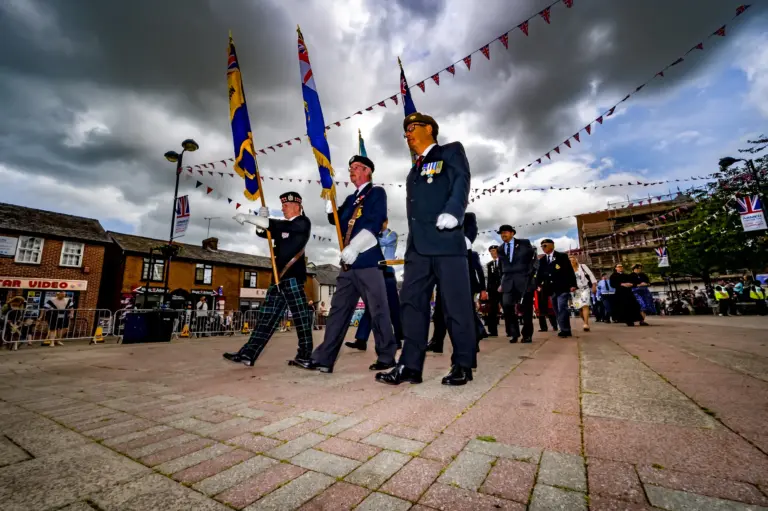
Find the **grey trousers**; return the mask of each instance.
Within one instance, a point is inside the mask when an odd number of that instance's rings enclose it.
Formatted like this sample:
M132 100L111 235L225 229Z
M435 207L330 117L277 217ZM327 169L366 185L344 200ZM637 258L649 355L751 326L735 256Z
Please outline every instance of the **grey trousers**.
M361 296L371 317L378 361L386 364L394 363L397 349L397 344L392 327L383 271L377 268L360 269L342 270L337 279L337 286L332 298L330 311L327 318L324 340L314 351L312 359L315 363L325 366L333 366L336 360L350 325L350 320Z

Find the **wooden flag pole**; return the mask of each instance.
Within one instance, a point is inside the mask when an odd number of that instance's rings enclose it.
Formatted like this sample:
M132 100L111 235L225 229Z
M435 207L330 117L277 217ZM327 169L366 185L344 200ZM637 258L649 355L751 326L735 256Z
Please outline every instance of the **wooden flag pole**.
M279 283L279 276L276 263L273 244L271 234L267 227L266 233L269 249L271 263L276 286ZM257 182L259 186L259 194L262 207L266 207L266 204L264 196L263 184L258 167L258 163L256 163L256 172L255 174ZM254 162L255 161L255 154L254 157Z
M343 237L342 236L336 201L336 194L334 193L330 199L332 206L332 210L337 234L339 243L340 251L343 251L344 247Z

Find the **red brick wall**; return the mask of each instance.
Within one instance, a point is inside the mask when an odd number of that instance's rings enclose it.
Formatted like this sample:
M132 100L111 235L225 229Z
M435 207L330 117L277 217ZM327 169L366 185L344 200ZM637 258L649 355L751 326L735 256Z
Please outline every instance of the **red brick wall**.
M79 293L78 308L85 309L95 309L97 305L104 261L105 246L85 243L82 267L78 268L63 267L59 265L63 241L44 237L44 241L42 258L40 264L15 263L14 257L0 257L0 276L6 276L26 278L60 279L65 280L84 280L88 282L87 291ZM18 234L0 231L0 236L18 237ZM83 272L86 267L90 269L89 273ZM11 291L17 294L21 294L17 291ZM78 242L80 240L69 240Z

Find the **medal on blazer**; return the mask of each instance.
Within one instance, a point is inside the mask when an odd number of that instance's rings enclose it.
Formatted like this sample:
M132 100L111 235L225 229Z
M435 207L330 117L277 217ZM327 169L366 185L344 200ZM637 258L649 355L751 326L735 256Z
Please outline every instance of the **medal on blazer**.
M443 161L437 161L439 162L434 162L423 164L421 172L421 176L427 176L427 183L430 184L433 182L433 177L438 174L442 172Z
M556 264L555 267L555 269L559 270L560 269L560 265L558 264Z

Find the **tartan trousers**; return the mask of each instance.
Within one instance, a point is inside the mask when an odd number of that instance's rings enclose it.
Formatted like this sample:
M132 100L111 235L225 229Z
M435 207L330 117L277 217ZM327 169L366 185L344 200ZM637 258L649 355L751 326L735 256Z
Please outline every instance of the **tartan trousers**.
M309 308L303 285L299 284L294 277L269 287L265 300L258 312L257 322L247 343L240 349L239 354L243 357L254 361L258 358L277 328L287 308L291 311L292 319L296 327L298 338L298 347L297 358L304 359L310 359L313 347L312 332L312 313Z

